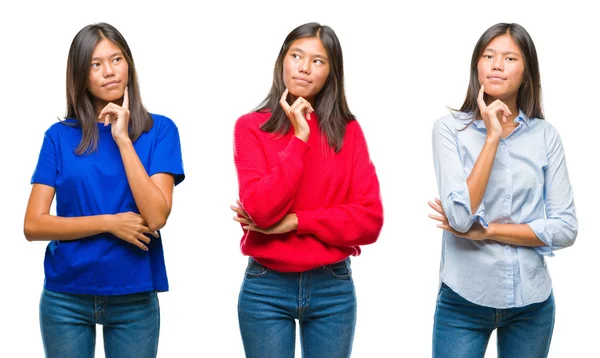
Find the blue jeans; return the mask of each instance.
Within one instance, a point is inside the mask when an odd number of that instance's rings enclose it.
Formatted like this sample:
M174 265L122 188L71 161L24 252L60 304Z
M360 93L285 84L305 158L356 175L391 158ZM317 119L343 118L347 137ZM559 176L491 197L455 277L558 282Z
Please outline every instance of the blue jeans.
M157 353L160 321L160 313L157 293L153 291L119 296L104 296L69 294L51 291L44 289L40 301L40 325L46 357L51 358L83 358L94 357L95 350L96 324L103 324L103 330L105 354L106 358L156 357Z
M354 283L351 276L350 259L334 264L299 273L286 273L270 270L250 257L241 288L238 305L238 314L240 329L246 355L250 358L279 358L294 357L295 348L296 318L300 325L300 339L303 357L328 358L349 357L351 352L356 321L356 310L357 306Z
M462 358L483 357L485 353L489 338L493 330L497 328L497 346L499 358L544 358L548 355L554 324L555 309L553 293L546 301L517 308L505 309L496 309L473 304L463 298L446 285L442 284L437 302L434 322L433 337L433 357L448 358L458 357Z

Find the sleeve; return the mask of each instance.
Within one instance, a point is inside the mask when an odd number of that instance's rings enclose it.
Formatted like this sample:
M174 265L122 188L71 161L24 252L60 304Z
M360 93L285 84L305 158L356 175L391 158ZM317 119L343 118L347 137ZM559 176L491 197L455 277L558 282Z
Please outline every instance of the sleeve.
M178 130L174 122L164 116L162 121L155 120L155 125L159 125L153 156L149 166L148 175L151 176L158 173L168 173L173 175L175 185L180 183L185 179L180 141Z
M546 133L547 165L544 169L544 193L545 219L536 219L528 224L539 239L548 246L536 247L538 253L548 256L554 256L553 251L573 245L577 235L578 227L572 190L568 175L565 157L560 137L555 129L551 127Z
M279 222L288 212L298 189L301 176L304 167L303 158L309 147L305 142L293 135L286 147L281 151L277 153L277 161L271 168L268 164L265 151L270 149L263 147L259 137L258 128L252 128L252 122L246 117L241 117L236 123L234 131L234 160L238 176L239 196L243 207L251 219L258 227L267 228Z
M43 184L54 187L56 186L56 180L58 173L58 167L56 142L52 135L50 129L45 133L37 164L31 179L31 184Z
M432 138L434 165L440 198L443 208L445 214L451 227L460 232L467 232L476 221L487 228L488 224L485 215L484 201L473 215L470 205L470 195L466 181L467 177L461 161L458 149L458 141L456 129L450 128L448 123L441 119L434 124Z
M347 197L347 204L339 205L329 208L321 208L311 211L300 211L296 212L298 219L297 234L310 234L327 243L338 246L354 246L374 243L378 239L383 223L383 209L381 200L379 183L374 166L370 158L364 134L355 120L354 140L343 145L353 145L354 152L351 165L352 169L351 183Z

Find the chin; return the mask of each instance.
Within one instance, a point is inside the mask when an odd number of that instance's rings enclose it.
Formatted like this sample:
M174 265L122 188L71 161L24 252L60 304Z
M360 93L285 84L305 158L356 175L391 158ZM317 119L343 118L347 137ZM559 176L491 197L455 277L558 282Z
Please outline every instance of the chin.
M292 96L299 97L307 98L312 96L311 92L306 90L300 89L288 89L289 92Z

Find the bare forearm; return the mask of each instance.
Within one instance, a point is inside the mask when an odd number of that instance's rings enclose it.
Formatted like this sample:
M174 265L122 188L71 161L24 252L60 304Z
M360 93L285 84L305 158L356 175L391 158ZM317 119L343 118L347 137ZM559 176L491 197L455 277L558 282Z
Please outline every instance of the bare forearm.
M470 199L470 203L472 214L476 212L483 199L490 175L500 138L498 137L488 137L479 155L471 172L466 181L469 192Z
M493 223L488 226L487 233L487 239L513 245L537 247L535 246L545 246L545 243L539 240L529 225L523 224L503 224Z
M159 188L152 182L141 162L130 139L118 144L126 173L127 179L137 207L141 215L147 224L150 230L154 231L158 230L164 226L170 211L170 207L165 196Z
M24 232L25 236L28 241L44 241L59 240L66 241L75 240L101 233L109 231L110 225L110 215L83 216L81 217L61 217L47 214L43 214L33 218L26 218L24 226Z

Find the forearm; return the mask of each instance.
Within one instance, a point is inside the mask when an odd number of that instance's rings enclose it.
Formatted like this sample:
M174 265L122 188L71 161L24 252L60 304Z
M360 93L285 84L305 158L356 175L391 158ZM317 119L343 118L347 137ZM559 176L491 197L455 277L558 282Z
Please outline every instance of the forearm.
M358 204L353 204L341 205L331 208L322 208L312 211L301 211L297 213L297 226L299 234L310 234L314 235L321 240L327 243L338 246L354 246L372 244L378 239L383 223L383 209L381 203L378 198L374 198L374 200Z
M156 231L164 226L170 213L170 206L164 194L159 188L151 179L142 164L130 140L126 140L118 143L128 182L134 198L137 207L142 217L151 231Z
M264 228L270 227L278 222L288 213L298 189L304 166L303 161L304 155L310 148L302 141L293 137L283 151L277 153L277 162L269 168L267 162L260 159L264 156L258 144L242 146L236 144L236 151L235 162L238 175L239 192L241 204L257 226Z
M507 244L522 246L528 246L533 247L546 246L545 243L538 239L536 235L529 225L525 224L508 224L490 223L487 229L487 239Z
M469 192L471 210L473 215L475 213L483 200L497 150L500 138L489 136L486 141L477 159L473 168L466 181Z
M25 237L29 241L46 241L57 240L66 241L75 240L105 232L109 232L111 215L104 215L73 217L63 217L46 214L41 214L35 217L25 219L24 230Z

